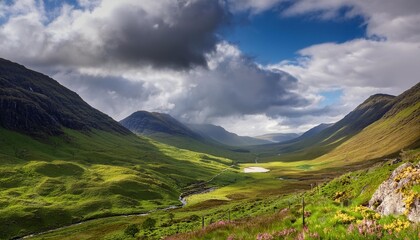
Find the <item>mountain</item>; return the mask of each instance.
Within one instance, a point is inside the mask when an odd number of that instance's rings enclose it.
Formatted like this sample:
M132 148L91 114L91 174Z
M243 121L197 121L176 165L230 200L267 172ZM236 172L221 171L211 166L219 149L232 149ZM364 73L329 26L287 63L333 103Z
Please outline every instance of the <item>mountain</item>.
M302 134L292 133L269 133L271 134L266 134L258 136L257 136L254 138L270 141L271 143L275 142L276 143L280 143L284 142L298 138Z
M63 128L87 131L93 129L113 132L123 134L130 134L130 132L111 118L90 106L80 98L77 94L62 86L56 81L45 75L28 69L23 66L4 59L0 59L0 127L34 136L50 136L63 134Z
M267 157L270 159L282 159L288 161L307 159L313 159L317 157L322 156L349 139L371 124L383 117L395 104L395 96L383 94L377 94L370 97L339 121L331 126L327 126L326 128L314 135L309 132L310 137L298 139L298 141L294 141L266 146L258 147L252 150L262 157Z
M404 149L414 149L420 147L420 83L396 97L392 101L388 106L392 106L380 119L371 124L339 146L317 160L324 161L332 159L335 161L341 161L351 162L367 160L378 158L397 153Z
M313 136L323 131L323 130L328 128L334 125L333 123L326 124L325 123L321 124L312 128L304 133L295 140L300 140L308 138Z
M168 114L153 112L141 111L137 111L119 122L121 124L134 133L149 136L154 134L163 133L171 135L177 135L190 137L198 139L203 138L199 135L180 122Z
M179 197L184 188L194 183L206 181L227 168L233 162L228 159L172 147L149 139L137 136L106 115L88 105L76 94L49 77L7 60L0 59L0 239L12 239L25 235L100 217L147 212L151 210L180 204ZM216 186L228 183L233 180L215 179L211 182ZM186 129L165 129L169 131L181 131Z
M189 128L203 136L208 137L216 141L226 145L235 146L241 146L256 145L267 144L271 141L245 136L238 136L237 134L233 133L227 131L222 127L210 124L186 124Z
M255 157L249 154L249 151L237 146L226 145L206 135L201 132L197 132L169 115L161 113L142 111L138 111L120 121L122 125L134 133L145 136L160 142L180 148L214 155L222 157L225 157L239 161L252 161Z

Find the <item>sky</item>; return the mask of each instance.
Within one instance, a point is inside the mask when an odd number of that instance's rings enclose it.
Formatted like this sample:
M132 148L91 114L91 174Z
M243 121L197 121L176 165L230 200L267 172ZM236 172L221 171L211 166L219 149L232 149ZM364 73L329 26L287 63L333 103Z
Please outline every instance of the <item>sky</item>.
M92 106L119 121L137 110L165 112L184 122L217 124L237 134L253 136L278 132L288 133L305 131L319 124L338 121L371 95L381 93L397 95L419 82L420 70L420 1L415 0L209 0L38 0L0 0L0 57L14 61L50 76L77 93Z

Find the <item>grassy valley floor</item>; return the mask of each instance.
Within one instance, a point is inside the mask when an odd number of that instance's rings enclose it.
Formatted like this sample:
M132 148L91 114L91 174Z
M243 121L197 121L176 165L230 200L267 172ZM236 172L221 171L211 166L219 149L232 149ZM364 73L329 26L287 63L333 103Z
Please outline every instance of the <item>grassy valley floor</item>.
M363 235L349 231L350 225L358 226L367 214L371 220L382 226L392 226L400 224L402 229L386 235L387 239L406 237L410 239L418 235L418 225L409 224L404 216L400 217L389 216L380 218L373 212L363 207L371 197L381 182L388 178L390 173L400 164L391 164L390 161L379 160L332 168L323 168L322 164L312 165L308 162L280 163L266 163L257 165L270 169L268 173L258 173L246 174L242 172L243 168L257 164L242 164L239 169L230 168L217 176L223 179L229 179L231 183L226 186L207 193L194 195L187 198L188 203L185 207L178 209L159 211L143 216L118 217L96 220L49 233L33 237L37 239L131 239L123 231L131 224L137 225L140 231L136 234L136 238L145 239L157 239L170 236L170 239L236 239L257 239L260 233L260 239L281 239L286 236L293 239L302 233L302 198L305 197L307 215L308 233L316 240L318 235L323 239L338 239L349 234L355 239L365 239ZM406 159L414 162L419 161L418 149L407 154ZM149 218L156 220L156 224L152 229L142 225ZM206 227L201 231L203 218ZM274 238L263 238L263 234L268 235ZM340 192L347 193L340 196Z

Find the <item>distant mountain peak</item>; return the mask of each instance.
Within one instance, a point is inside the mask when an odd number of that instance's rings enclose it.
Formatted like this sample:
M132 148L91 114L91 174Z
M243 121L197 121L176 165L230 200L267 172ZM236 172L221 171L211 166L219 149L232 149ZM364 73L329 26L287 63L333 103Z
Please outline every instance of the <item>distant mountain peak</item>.
M165 113L154 112L150 112L141 110L133 113L131 115L120 121L120 123L131 131L137 134L146 135L150 135L159 133L163 133L173 135L182 135L191 137L196 138L200 138L200 136L191 130L186 126L174 118L170 115Z

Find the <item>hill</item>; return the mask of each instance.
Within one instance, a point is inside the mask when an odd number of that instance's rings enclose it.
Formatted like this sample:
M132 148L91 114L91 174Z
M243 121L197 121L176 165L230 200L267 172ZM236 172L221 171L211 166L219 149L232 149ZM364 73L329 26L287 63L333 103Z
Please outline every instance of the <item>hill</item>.
M377 94L370 97L348 114L341 120L331 126L327 127L318 133L306 138L299 139L281 144L278 144L252 149L262 157L269 157L269 159L279 159L287 161L313 159L323 155L345 142L352 137L371 124L383 117L395 104L395 96L381 94Z
M179 197L183 189L196 182L205 182L231 165L231 160L175 148L149 139L136 136L109 117L85 103L78 95L62 86L53 79L6 60L0 60L0 104L1 108L0 145L0 239L7 239L99 217L137 213L143 213L151 210L180 204ZM220 177L210 182L216 186L229 183L226 178Z
M373 159L397 153L402 149L411 148L416 148L420 147L420 82L394 99L390 104L392 107L377 121L366 127L360 132L327 154L317 159L319 161L341 161L352 162Z
M233 146L241 146L258 145L267 144L271 142L268 140L261 139L245 136L238 136L237 134L227 131L223 128L221 126L217 126L212 124L187 124L188 127L201 135L212 139L223 144Z
M134 133L149 136L154 134L163 133L171 135L177 135L190 137L198 139L201 139L202 137L180 122L168 114L153 112L141 111L137 111L126 118L120 121L121 124Z
M63 128L86 131L94 129L124 134L130 134L130 132L106 115L88 105L77 94L62 86L56 81L45 75L28 69L23 66L4 59L0 59L0 127L11 130L23 133L41 137L63 134Z
M280 143L292 140L297 138L302 135L301 134L293 133L269 133L271 134L266 134L254 137L256 138L269 141L271 142Z
M120 123L134 133L151 138L159 142L180 148L214 155L222 157L226 157L238 161L253 161L255 157L249 153L249 151L241 147L235 146L229 146L217 141L201 132L197 132L177 120L168 114L156 113L152 113L144 111L140 111L132 114L126 118L120 121Z

